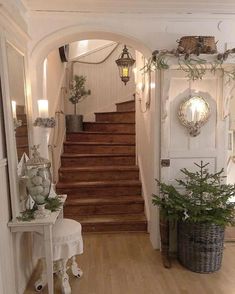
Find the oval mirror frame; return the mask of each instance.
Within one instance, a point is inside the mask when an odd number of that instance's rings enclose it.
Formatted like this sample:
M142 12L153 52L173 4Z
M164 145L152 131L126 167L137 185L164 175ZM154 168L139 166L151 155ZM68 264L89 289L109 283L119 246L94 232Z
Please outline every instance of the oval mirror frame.
M190 136L196 137L196 136L200 134L200 130L203 125L207 122L210 116L210 108L208 102L202 96L196 95L195 96L191 96L183 101L180 105L178 113L178 117L182 125L183 125L188 129Z

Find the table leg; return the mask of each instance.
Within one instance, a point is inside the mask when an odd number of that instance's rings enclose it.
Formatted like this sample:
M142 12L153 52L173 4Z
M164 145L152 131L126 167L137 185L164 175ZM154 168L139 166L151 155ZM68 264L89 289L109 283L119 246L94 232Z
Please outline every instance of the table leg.
M52 238L52 225L48 225L44 226L44 240L45 252L46 266L48 285L48 294L54 294L53 272L53 257Z

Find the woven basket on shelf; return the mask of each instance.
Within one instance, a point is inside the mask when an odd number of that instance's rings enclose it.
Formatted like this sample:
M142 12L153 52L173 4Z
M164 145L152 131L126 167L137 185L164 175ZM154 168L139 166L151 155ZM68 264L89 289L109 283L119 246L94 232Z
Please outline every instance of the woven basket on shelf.
M181 264L192 271L200 273L209 273L217 271L220 269L222 260L223 253L224 235L224 228L220 226L213 224L190 223L184 222L179 222L178 227L178 258Z
M216 53L217 51L215 39L215 37L211 36L185 36L180 38L178 48L181 53L189 53L198 54L202 53L209 54Z

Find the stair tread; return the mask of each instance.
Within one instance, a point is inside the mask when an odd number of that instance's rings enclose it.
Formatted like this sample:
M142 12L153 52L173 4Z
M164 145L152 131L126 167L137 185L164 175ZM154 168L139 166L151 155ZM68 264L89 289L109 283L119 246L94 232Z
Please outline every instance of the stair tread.
M102 121L100 122L84 122L84 124L107 124L105 125L109 124L113 124L116 125L120 124L129 125L135 125L135 122L112 122Z
M58 182L56 186L58 189L65 188L69 188L88 187L102 187L109 186L107 187L114 186L141 186L141 182L138 180L120 180L116 181L94 181L86 182L88 181L82 182Z
M122 102L115 103L115 105L119 105L126 104L133 102L135 102L135 100L131 99L133 100L130 100Z
M140 203L144 203L144 199L139 195L135 196L124 196L112 198L96 198L92 197L87 198L73 199L68 198L66 202L66 206L75 205L93 205L112 204L127 204L131 202Z
M141 223L147 223L147 220L145 215L143 214L121 214L117 215L106 215L78 216L77 218L82 224L97 223L110 223L108 224L117 223Z
M83 131L79 132L67 132L67 134L80 134L78 135L83 134L97 134L112 135L135 135L135 132L130 133L118 132L107 132L101 131L103 132L91 131Z
M79 142L69 141L65 141L64 144L69 145L89 145L94 146L92 145L108 146L135 146L135 143L122 143L106 142L95 142L97 141L91 142Z
M95 112L95 114L120 114L131 113L135 113L135 111L131 111L133 110L129 111L120 111L106 112Z
M64 153L60 156L66 158L73 158L90 157L128 157L132 156L130 157L135 157L135 155L130 153L131 154L115 154L117 153L111 154L112 153L106 154L84 154L68 153Z
M61 166L60 171L95 171L93 172L102 171L121 171L125 170L130 171L137 171L139 170L138 166L134 165L126 166L121 166L123 165L117 166L112 165L110 166L97 166L79 167L62 167Z

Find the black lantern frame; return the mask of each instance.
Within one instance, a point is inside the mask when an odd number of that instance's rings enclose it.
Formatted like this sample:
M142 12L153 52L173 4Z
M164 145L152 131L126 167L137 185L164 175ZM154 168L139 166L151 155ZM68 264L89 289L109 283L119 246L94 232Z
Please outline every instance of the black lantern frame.
M135 62L135 60L129 52L125 44L122 52L120 56L116 61L116 63L119 69L119 74L121 79L124 83L126 86L126 84L130 79L130 73L131 69Z

